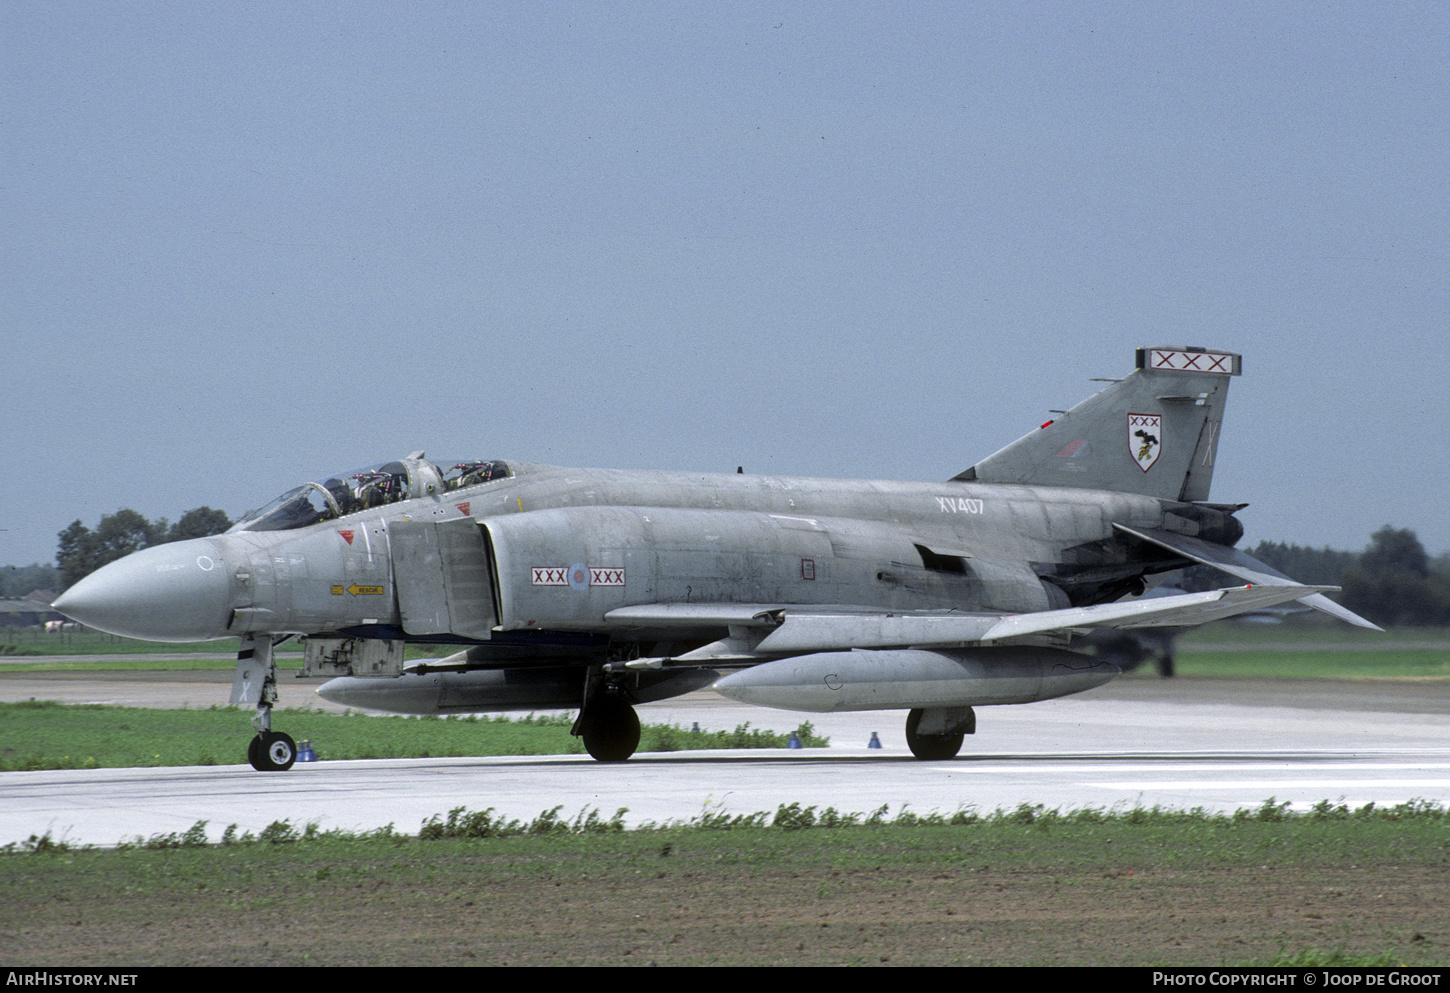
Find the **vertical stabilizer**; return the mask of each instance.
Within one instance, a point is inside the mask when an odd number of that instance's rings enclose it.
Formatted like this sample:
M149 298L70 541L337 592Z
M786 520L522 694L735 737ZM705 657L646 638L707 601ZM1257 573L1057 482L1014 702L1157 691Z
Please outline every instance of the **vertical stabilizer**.
M1192 347L1136 349L1136 370L1063 414L956 476L954 480L1114 490L1179 501L1205 501L1208 497L1221 423L1230 379L1242 372L1239 354Z

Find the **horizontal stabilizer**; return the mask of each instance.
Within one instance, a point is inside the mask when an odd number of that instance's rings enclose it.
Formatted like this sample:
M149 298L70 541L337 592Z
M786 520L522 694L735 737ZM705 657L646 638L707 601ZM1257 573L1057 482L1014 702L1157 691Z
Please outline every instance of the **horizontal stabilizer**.
M1270 586L1299 586L1296 581L1238 549L1205 541L1198 538L1157 529L1134 528L1114 523L1115 529L1168 550L1198 563L1215 567L1228 574L1255 584ZM1378 631L1383 629L1319 593L1294 598L1300 602L1356 626Z

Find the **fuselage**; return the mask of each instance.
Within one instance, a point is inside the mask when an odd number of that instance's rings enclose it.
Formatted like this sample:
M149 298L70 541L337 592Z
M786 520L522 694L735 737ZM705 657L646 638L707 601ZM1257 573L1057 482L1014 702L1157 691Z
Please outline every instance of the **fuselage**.
M234 530L223 535L154 547L107 566L67 591L58 606L105 630L153 640L190 641L260 633L342 633L419 640L487 641L506 632L600 632L610 630L609 611L629 605L667 603L742 603L851 606L907 610L1028 611L1095 602L1155 565L1114 533L1114 523L1157 529L1177 505L1134 494L1053 487L963 483L929 483L562 468L511 462L506 477L357 511L288 530ZM1192 524L1222 531L1231 517Z

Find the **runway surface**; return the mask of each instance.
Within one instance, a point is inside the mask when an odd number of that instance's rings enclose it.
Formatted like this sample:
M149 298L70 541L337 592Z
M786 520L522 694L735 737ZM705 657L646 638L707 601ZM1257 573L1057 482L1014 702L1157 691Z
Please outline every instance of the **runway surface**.
M745 723L784 731L808 719L833 742L828 749L639 754L625 764L604 765L582 756L349 761L300 764L285 774L259 774L247 766L0 773L0 845L45 833L79 843L105 845L188 829L203 819L213 841L230 825L256 833L277 820L361 831L391 825L413 834L426 819L460 806L527 820L557 806L565 818L593 808L606 818L623 806L627 825L687 820L707 812L754 813L792 802L864 814L887 804L892 817L904 806L917 813L1012 809L1023 803L1063 809L1150 806L1228 811L1257 807L1270 798L1304 808L1317 802L1394 804L1413 799L1450 803L1450 685L1406 682L1166 680L1133 676L1085 694L1035 705L980 708L977 731L954 762L924 763L909 757L899 712L809 715L747 707L706 692L640 708L642 720L718 729ZM96 674L8 676L0 680L0 699L58 699L156 706L208 706L225 698L229 673ZM282 685L283 704L320 704L303 683ZM866 748L874 730L884 747ZM286 711L277 712L276 727L286 729Z

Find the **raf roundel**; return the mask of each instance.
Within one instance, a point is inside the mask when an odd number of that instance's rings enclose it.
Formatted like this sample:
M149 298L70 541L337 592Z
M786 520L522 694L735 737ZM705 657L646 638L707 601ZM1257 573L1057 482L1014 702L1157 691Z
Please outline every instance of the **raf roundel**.
M590 570L584 563L577 563L569 567L568 574L568 585L576 591L586 591L590 585Z

